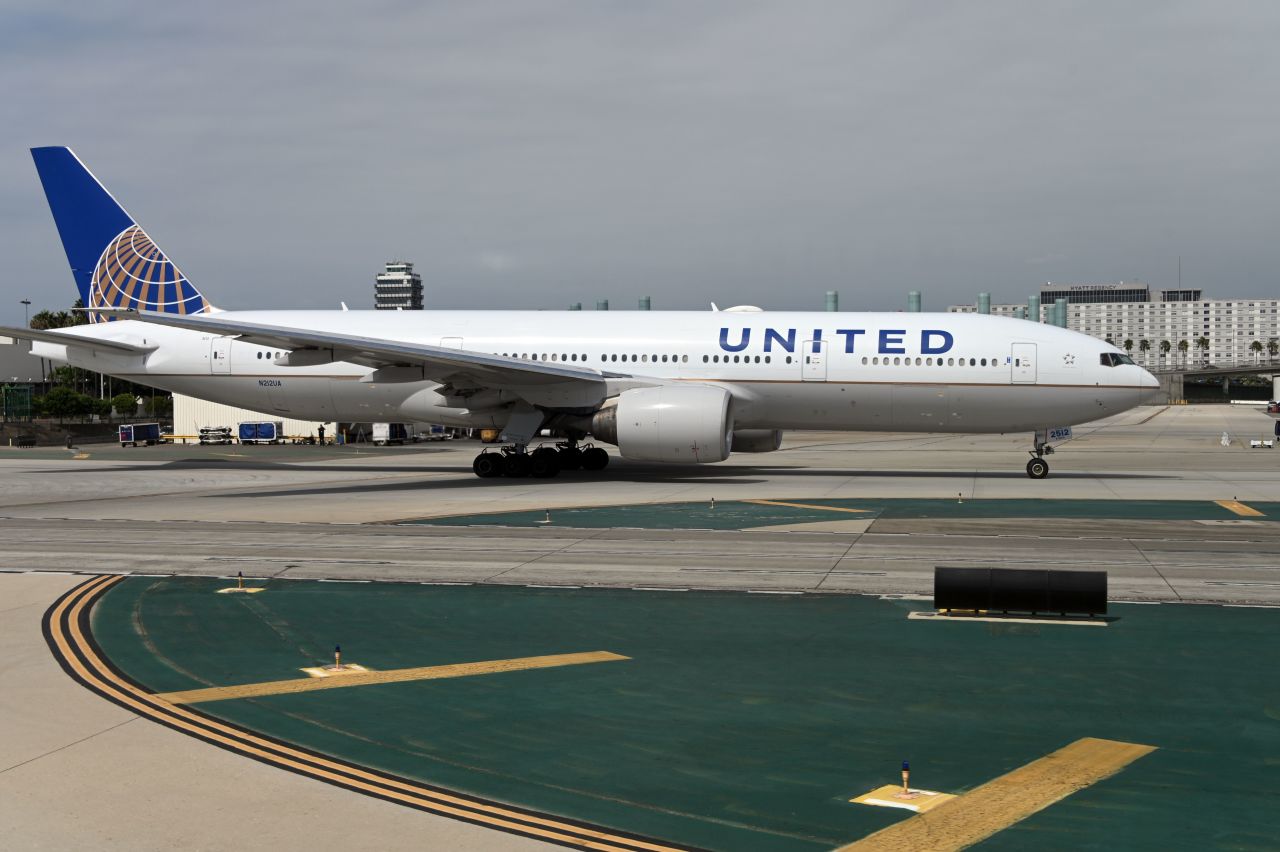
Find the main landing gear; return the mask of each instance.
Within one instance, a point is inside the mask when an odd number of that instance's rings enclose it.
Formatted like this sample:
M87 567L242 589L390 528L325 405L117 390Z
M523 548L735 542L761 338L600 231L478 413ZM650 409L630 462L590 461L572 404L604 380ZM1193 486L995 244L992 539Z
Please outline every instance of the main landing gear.
M1046 433L1042 431L1036 431L1034 439L1034 449L1030 452L1032 456L1031 460L1027 463L1026 470L1028 476L1034 479L1045 479L1049 472L1049 465L1044 456L1054 453L1053 446L1048 445Z
M503 447L497 450L484 450L473 461L473 471L479 478L551 478L557 476L561 470L577 470L596 471L604 469L610 463L607 451L593 445L579 446L576 441L571 440L558 443L553 447L541 446L530 452L525 445L515 445Z

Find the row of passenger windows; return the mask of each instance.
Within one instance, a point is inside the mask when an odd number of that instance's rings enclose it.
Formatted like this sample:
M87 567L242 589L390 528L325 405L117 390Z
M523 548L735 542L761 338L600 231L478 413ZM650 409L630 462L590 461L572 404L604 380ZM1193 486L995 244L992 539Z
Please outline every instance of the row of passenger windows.
M680 363L688 363L688 356L648 354L639 355L633 354L600 355L600 362L607 362ZM538 361L587 362L589 357L585 354L543 353L501 353L503 357L515 358Z
M944 358L923 357L916 356L913 365L922 366L940 366L966 366L966 358L946 358L944 363ZM892 361L888 356L867 358L865 355L862 359L862 365L912 365L913 361L912 357L893 357ZM1001 366L998 358L969 358L967 366Z
M688 355L628 354L608 354L600 356L600 362L661 363L688 363ZM588 362L587 354L565 353L505 353L501 356L535 361ZM771 356L702 355L702 363L771 363ZM966 366L966 358L917 357L913 358L915 366ZM912 357L864 356L861 360L862 365L913 365ZM1001 366L998 358L967 358L967 366ZM784 363L793 364L793 356L787 355Z

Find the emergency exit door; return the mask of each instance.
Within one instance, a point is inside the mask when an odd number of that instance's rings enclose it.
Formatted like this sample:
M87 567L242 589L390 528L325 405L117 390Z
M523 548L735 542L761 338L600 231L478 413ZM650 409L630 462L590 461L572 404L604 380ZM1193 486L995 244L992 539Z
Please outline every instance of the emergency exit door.
M824 340L804 341L801 357L802 361L802 380L809 381L825 381L827 377L827 369L825 359L826 349Z
M1011 357L1012 383L1035 383L1037 379L1036 356L1037 344L1025 343L1013 343L1011 347Z

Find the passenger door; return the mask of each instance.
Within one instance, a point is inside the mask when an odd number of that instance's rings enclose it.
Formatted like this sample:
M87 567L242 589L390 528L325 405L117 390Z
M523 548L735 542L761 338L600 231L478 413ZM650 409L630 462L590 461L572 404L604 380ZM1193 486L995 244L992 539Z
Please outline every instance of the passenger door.
M1037 379L1036 357L1037 353L1037 344L1025 343L1012 343L1011 348L1011 383L1035 383Z
M803 342L802 357L802 381L827 381L827 369L825 359L826 349L824 340L812 340Z

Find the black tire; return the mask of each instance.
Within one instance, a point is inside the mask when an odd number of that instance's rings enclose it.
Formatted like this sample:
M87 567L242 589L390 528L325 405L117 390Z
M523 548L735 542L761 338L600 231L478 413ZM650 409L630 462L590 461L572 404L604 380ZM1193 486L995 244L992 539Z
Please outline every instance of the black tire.
M558 462L561 470L576 470L582 468L582 452L576 448L567 448L558 451Z
M486 452L478 455L473 462L473 471L479 478L492 478L502 476L505 471L505 461L501 454Z
M592 447L581 452L581 464L583 469L589 471L596 471L603 470L609 464L609 456L607 452L598 447Z
M512 454L505 459L505 475L510 478L522 478L527 477L531 474L532 462L529 454Z
M534 451L530 457L530 473L535 478L547 479L557 476L560 470L559 459L559 453L555 449L545 448Z
M1042 458L1033 458L1028 463L1026 468L1028 476L1034 479L1042 479L1046 478L1049 472L1049 464Z

